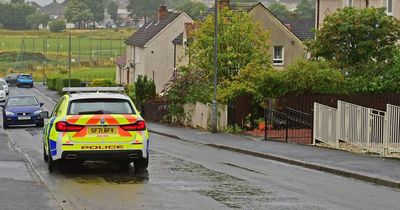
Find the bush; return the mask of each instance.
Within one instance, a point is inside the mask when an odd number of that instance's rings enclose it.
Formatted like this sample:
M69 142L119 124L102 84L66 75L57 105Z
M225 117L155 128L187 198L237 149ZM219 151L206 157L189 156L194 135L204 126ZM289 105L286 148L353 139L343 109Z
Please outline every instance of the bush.
M60 32L66 29L66 25L65 20L61 19L59 20L55 20L50 23L49 26L51 32Z
M56 90L57 78L47 78L46 84L47 84L48 89L52 90Z
M90 85L92 87L112 87L116 86L115 82L112 81L107 79L96 79L92 81Z
M329 62L323 61L309 61L301 60L297 62L290 65L284 72L284 81L286 85L288 93L295 94L313 93L324 94L341 94L347 92L347 86L346 81L344 77L339 70L334 68Z
M156 97L156 87L154 82L152 79L148 79L146 75L145 76L139 75L137 80L135 84L135 95L138 101L143 102L147 101Z
M56 90L61 94L63 93L62 89L65 87L68 87L69 83L69 80L67 79L62 78L58 78L56 82ZM71 79L71 87L81 87L81 80L79 79Z

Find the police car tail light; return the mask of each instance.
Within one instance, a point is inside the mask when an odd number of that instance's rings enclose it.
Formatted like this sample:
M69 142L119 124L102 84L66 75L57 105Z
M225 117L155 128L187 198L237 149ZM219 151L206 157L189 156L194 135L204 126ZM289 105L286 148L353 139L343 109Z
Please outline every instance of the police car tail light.
M77 132L83 129L85 127L81 125L73 125L63 121L61 121L56 123L56 130L60 132Z
M144 130L146 129L146 125L144 121L139 121L133 124L125 125L121 125L121 128L127 131L139 131Z

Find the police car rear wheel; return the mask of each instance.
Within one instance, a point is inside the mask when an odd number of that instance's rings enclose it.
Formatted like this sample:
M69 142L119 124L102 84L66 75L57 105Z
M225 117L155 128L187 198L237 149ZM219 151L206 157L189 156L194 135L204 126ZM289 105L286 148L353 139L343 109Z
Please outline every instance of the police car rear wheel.
M48 158L49 156L48 161L48 169L49 173L52 173L54 171L56 163L57 162L53 161L50 151L50 149L48 149L48 155L49 153Z
M46 153L45 151L45 147L43 145L43 160L46 162L48 162L49 157Z
M148 163L149 157L145 158L141 158L134 160L134 168L137 170L144 170L148 168Z

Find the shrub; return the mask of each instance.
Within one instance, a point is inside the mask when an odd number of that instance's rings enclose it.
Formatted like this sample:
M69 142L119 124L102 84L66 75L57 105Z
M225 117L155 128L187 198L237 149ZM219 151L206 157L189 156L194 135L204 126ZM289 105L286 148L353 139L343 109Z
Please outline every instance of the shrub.
M111 87L116 86L115 82L112 81L107 79L96 79L92 81L90 85L92 87Z
M49 26L51 32L60 32L66 29L66 24L64 20L62 19L58 20L55 20L50 23Z
M47 84L48 89L52 90L56 90L57 78L47 78L46 84Z
M146 76L139 75L137 80L135 84L135 95L138 101L143 102L152 99L156 97L156 87L154 81Z
M62 89L65 87L68 87L69 83L69 80L67 79L62 78L58 78L56 84L56 90L61 94L63 93ZM71 79L71 87L81 87L81 80L79 79Z
M347 88L346 81L344 77L339 70L334 68L329 62L323 61L311 61L302 60L290 65L284 72L284 81L286 85L288 93L297 94L311 93L328 94L339 94L347 92Z

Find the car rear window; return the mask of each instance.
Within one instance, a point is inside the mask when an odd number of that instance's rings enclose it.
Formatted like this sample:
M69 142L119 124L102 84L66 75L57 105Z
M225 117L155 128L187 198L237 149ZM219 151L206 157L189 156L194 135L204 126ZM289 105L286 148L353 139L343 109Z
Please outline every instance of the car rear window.
M20 78L25 79L30 79L33 77L29 75L20 75Z
M130 103L128 100L118 99L103 99L99 98L101 99L83 99L71 101L69 108L68 114L71 115L81 115L102 114L135 114L135 112Z
M35 97L13 97L8 99L7 106L37 106L38 104L38 102Z

